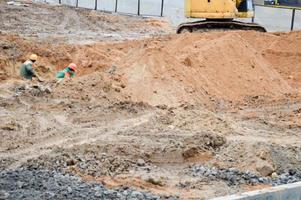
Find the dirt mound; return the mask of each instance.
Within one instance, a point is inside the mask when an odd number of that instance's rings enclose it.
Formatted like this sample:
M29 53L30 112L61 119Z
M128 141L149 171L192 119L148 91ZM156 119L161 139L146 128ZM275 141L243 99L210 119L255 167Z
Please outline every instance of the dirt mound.
M301 31L294 31L296 32L284 33L273 33L275 34L267 33L245 32L238 33L257 51L258 54L263 56L265 60L269 63L280 73L283 78L287 80L289 84L295 88L299 88L301 84L300 71L301 71L300 62L301 40Z
M298 32L294 32L287 34L281 34L275 42L267 49L263 53L264 57L270 62L291 85L296 88L300 88L301 86L301 31L296 31Z
M20 64L26 60L29 52L40 52L36 70L46 78L53 79L56 72L66 66L72 61L79 65L78 76L89 75L97 71L106 79L98 81L109 81L112 88L130 100L137 102L143 102L153 105L161 105L176 106L186 104L204 104L208 106L216 106L223 107L226 102L241 102L249 98L277 98L293 92L301 86L300 71L301 54L298 52L300 40L300 32L279 35L263 33L235 31L237 32L172 35L149 39L111 43L101 43L90 45L62 45L56 46L45 43L34 44L29 40L22 39L17 36L0 35L1 40L0 47L3 51L0 52L0 62L2 66L0 70L0 76L2 80L12 77L17 78ZM90 84L98 84L87 76L83 82ZM296 45L291 44L295 40ZM284 41L292 45L287 45Z
M191 103L200 102L205 103L212 99L216 99L230 101L239 101L248 96L279 96L291 91L291 88L270 63L265 60L239 33L233 32L220 34L212 34L216 37L196 34L183 35L164 41L153 41L133 50L116 64L118 66L116 74L123 80L126 87L124 91L129 94L134 101L142 101L150 103L152 105L164 104L171 105L177 105L187 102Z
M164 104L170 105L174 103L187 102L191 97L193 90L193 84L187 84L187 80L185 75L190 73L188 69L186 68L168 52L157 48L151 49L136 50L136 52L129 54L116 65L122 67L116 71L122 79L127 87L123 90L130 95L132 100L147 102L153 105Z

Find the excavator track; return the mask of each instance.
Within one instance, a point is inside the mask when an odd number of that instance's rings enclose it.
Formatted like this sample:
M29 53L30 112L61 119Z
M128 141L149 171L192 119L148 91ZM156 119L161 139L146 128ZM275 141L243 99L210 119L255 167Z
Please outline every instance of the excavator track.
M214 30L220 30L224 31L231 30L252 30L262 32L266 32L265 28L255 23L247 23L238 21L230 20L202 20L204 21L189 22L180 24L177 29L178 34L186 32L208 32Z

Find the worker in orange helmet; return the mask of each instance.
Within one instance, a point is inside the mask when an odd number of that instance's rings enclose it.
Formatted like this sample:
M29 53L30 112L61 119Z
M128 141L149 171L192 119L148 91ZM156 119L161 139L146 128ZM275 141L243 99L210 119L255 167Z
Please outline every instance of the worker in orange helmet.
M60 83L64 78L68 78L68 80L70 80L75 77L75 73L77 66L76 64L72 63L70 63L64 70L60 71L56 74L56 78L58 79L57 83Z

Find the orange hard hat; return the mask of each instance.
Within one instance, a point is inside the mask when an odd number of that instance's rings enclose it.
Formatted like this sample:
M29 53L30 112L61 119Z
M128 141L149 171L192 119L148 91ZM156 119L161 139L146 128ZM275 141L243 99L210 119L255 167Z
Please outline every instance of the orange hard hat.
M77 67L75 63L70 63L68 66L68 68L72 69L74 72L76 68Z

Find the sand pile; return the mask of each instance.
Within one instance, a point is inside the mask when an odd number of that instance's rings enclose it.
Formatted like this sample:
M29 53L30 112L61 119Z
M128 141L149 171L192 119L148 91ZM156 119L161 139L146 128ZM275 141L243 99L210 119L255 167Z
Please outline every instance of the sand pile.
M100 72L118 92L129 99L138 102L142 101L154 105L166 104L172 106L180 105L184 103L199 103L209 105L227 102L240 102L248 98L259 97L276 98L300 89L301 83L301 53L301 31L287 34L275 34L237 31L232 32L174 35L164 36L157 38L110 43L99 43L91 45L53 45L45 43L36 43L14 36L0 34L1 44L0 61L1 65L0 72L1 79L18 78L19 66L27 57L27 52L38 52L40 58L37 64L37 70L49 79L53 79L56 72L66 66L71 62L77 63L80 67L78 72L79 76L84 75L88 77L90 73ZM83 87L91 85L87 77Z
M170 105L170 104L183 102L188 102L194 92L196 84L193 80L188 80L187 78L192 75L191 71L180 62L171 54L165 50L154 48L147 48L142 50L138 50L129 54L116 65L121 67L117 71L117 72L126 87L124 88L124 92L128 94L132 100L147 102L153 105L164 104ZM201 94L199 90L197 94Z
M294 32L287 34L283 34L279 35L276 41L268 48L263 52L264 56L280 73L293 87L300 88L301 86L301 31Z
M249 96L280 96L293 90L289 85L265 58L246 40L242 37L243 33L232 32L207 35L193 34L182 35L162 41L152 41L139 48L133 50L116 64L118 67L117 74L121 77L126 87L124 91L129 94L134 101L142 101L147 102L153 105L163 104L172 105L178 105L185 102L190 103L200 102L205 103L210 99L216 99L230 101L239 101Z

